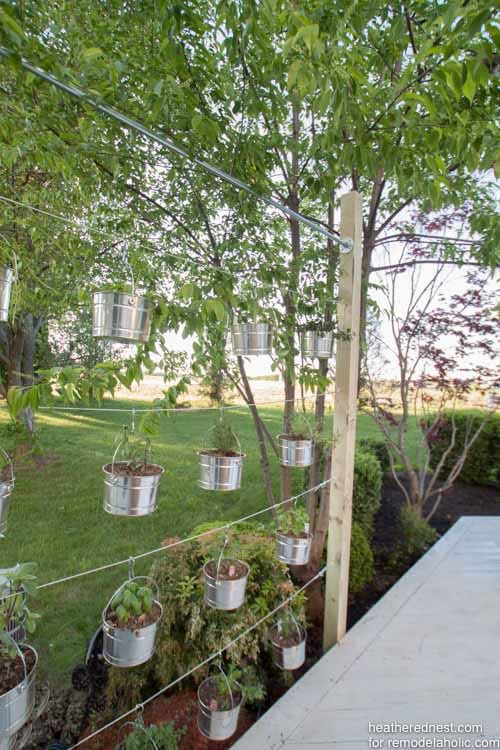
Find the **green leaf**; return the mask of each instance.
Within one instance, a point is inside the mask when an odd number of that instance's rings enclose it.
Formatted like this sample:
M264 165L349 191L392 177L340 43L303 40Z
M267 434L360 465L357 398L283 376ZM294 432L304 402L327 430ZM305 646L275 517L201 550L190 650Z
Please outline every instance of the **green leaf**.
M463 86L463 92L465 96L466 96L470 103L472 103L477 86L476 87L476 82L473 78L469 69L468 68L466 80Z
M104 54L103 50L99 48L95 47L91 47L83 50L82 55L82 59L88 62L96 59L103 56Z

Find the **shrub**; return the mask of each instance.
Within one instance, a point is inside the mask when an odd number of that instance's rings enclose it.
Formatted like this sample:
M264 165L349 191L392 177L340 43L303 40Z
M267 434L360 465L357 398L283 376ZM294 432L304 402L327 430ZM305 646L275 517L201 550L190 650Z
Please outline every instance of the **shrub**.
M127 709L157 687L165 685L199 664L211 654L216 653L296 590L286 565L277 561L274 538L269 527L265 528L256 524L243 524L231 530L231 541L225 553L228 557L236 557L246 562L250 567L245 604L236 611L226 612L212 609L204 603L203 564L210 559L217 559L223 542L220 533L165 551L152 567L151 575L158 584L164 613L158 627L155 658L143 666L130 670L111 668L106 692L108 712ZM255 700L262 688L264 669L272 668L274 677L282 671L270 667L268 633L271 618L243 637L223 654L225 672L241 671L241 685L253 693L246 698ZM299 594L290 606L298 620L304 622L305 594ZM192 679L197 685L206 677L211 665L193 672ZM220 520L193 529L193 534L224 525Z
M350 593L354 594L360 591L373 579L374 571L374 559L370 544L362 527L354 521L352 526L350 567L349 580L349 587Z
M379 461L372 453L364 452L357 452L355 457L353 499L353 519L364 531L369 540L372 534L374 517L380 507L381 501L382 473Z
M370 438L363 438L357 442L357 447L363 452L373 454L378 459L382 472L382 476L386 475L390 469L390 460L389 453L386 442L382 439Z
M155 676L161 684L165 684L188 670L219 649L272 609L295 590L287 566L277 561L274 538L268 530L253 524L243 524L234 531L232 541L226 552L228 556L243 559L250 567L245 603L240 609L230 612L213 610L204 603L204 584L201 570L204 563L220 554L222 540L219 534L168 552L153 566L151 574L159 585L164 614L159 628L155 666ZM261 653L267 648L266 635L270 623L264 623L261 627L252 631L225 652L225 660L237 667L248 662L257 664ZM301 614L304 598L301 594L295 601L294 608ZM197 683L205 676L202 669L192 676ZM194 529L193 534L199 533L199 529ZM215 526L223 525L216 521Z
M460 480L474 484L482 484L493 481L500 481L500 414L490 414L486 419L486 424L470 449L459 477ZM470 428L471 420L473 430L478 427L484 415L461 412L453 414L457 430L455 441L456 447L451 451L445 462L441 476L444 477L454 464L464 444L466 431ZM439 428L434 432L431 448L431 466L434 468L451 442L452 430L452 414L445 412L439 423Z
M422 555L435 543L439 536L437 532L433 529L427 521L420 516L411 508L407 504L401 509L400 520L400 532L401 536L398 546L398 557L407 560L413 561Z

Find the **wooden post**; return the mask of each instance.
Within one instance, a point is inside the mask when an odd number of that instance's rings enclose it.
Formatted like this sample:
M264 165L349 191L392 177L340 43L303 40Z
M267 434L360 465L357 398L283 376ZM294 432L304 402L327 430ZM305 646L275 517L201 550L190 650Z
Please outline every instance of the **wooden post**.
M323 647L327 650L342 638L346 631L352 515L352 502L360 342L359 338L360 326L362 244L362 203L360 193L353 191L341 197L341 213L340 236L353 238L353 252L341 253L339 268L339 289L337 315L338 330L349 334L349 340L339 340L337 347L331 476L328 539Z

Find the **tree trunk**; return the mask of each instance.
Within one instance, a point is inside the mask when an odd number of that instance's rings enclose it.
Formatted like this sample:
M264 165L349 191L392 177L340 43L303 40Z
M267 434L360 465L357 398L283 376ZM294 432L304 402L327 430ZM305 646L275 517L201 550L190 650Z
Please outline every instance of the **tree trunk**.
M36 339L39 331L44 322L43 318L34 316L29 313L17 317L15 321L1 326L0 337L0 359L4 372L3 394L5 397L10 387L27 388L34 383L34 364L36 349ZM19 414L19 419L26 429L30 446L36 429L34 415L31 408L26 408Z
M275 503L270 472L269 461L265 433L259 413L255 402L253 393L246 372L243 358L238 355L237 360L246 400L253 418L254 424L260 455L260 462L266 494L268 502L272 509L272 514L275 519L277 518L277 513L274 507Z

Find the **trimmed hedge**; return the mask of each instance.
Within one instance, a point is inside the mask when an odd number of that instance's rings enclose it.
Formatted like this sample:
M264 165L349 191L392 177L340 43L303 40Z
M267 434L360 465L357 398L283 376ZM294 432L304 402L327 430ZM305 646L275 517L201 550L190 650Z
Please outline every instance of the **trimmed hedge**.
M349 578L349 590L351 594L359 593L373 578L374 574L374 557L366 534L358 523L353 522L351 540L351 552Z
M358 451L355 456L353 498L353 521L363 529L368 539L372 539L373 525L375 515L379 509L381 504L382 470L379 462L374 453Z
M380 464L383 477L390 469L390 458L386 442L384 440L373 438L363 438L358 441L357 446L361 451L373 454L378 460Z
M500 481L500 415L492 414L487 417L487 421L480 434L471 448L459 477L460 480L473 484L481 484ZM447 457L441 476L444 477L454 464L464 444L466 431L472 419L472 429L475 430L485 416L471 413L455 412L454 417L457 430L455 442L457 447ZM431 467L435 467L451 441L452 430L451 413L444 413L438 429L433 437L434 441L431 448Z

